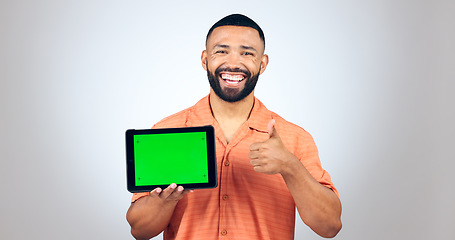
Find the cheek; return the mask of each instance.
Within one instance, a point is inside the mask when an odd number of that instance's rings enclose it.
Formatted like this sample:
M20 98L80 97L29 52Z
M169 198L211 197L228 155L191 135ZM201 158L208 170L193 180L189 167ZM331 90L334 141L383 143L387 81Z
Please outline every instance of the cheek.
M254 67L254 69L260 69L262 64L261 59L258 58L254 58L250 60L251 66L252 67Z
M214 71L218 66L218 62L220 62L216 59L214 58L216 57L209 57L211 58L207 60L206 64L207 68L211 71Z

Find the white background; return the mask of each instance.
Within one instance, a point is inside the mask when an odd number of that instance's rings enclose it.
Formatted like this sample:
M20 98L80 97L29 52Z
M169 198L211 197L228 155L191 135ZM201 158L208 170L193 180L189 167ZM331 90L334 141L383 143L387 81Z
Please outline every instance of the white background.
M230 13L244 13L260 24L266 34L266 52L270 57L270 64L259 80L255 94L268 108L309 131L316 141L324 168L329 171L340 193L343 206L343 228L336 239L452 239L455 234L454 149L455 95L455 1L406 1L402 0L338 1L151 1L52 1L0 0L0 190L0 239L131 239L125 216L131 196L126 190L124 148L124 131L129 128L148 128L164 117L190 106L209 92L209 85L200 61L206 34L211 25ZM296 239L321 239L297 218L296 225Z

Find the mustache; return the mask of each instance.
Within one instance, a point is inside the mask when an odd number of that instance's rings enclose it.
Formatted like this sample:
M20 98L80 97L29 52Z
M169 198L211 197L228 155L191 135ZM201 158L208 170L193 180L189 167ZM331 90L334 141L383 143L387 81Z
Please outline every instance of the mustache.
M225 71L226 72L233 72L242 73L246 75L247 75L248 78L251 77L251 72L245 69L237 68L224 67L220 67L215 70L215 75L218 76L221 72Z

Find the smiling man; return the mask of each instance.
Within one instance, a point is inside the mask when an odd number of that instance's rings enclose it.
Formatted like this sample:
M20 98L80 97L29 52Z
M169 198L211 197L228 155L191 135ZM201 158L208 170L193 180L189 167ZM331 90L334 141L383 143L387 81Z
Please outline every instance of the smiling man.
M259 77L266 69L269 59L265 52L265 39L261 28L252 20L244 15L234 14L226 17L214 24L207 34L206 47L201 56L202 66L206 70L210 85L210 94L199 101L196 105L164 119L155 125L155 128L211 125L215 127L218 180L219 186L214 189L209 189L190 191L172 184L164 190L159 188L150 192L134 194L127 215L127 219L131 226L131 234L138 239L148 239L159 234L164 230L164 239L294 239L295 209L296 207L303 222L319 235L325 237L334 237L341 228L341 205L337 191L332 182L329 175L321 166L316 146L310 134L303 129L285 120L275 113L268 110L254 95L254 90Z

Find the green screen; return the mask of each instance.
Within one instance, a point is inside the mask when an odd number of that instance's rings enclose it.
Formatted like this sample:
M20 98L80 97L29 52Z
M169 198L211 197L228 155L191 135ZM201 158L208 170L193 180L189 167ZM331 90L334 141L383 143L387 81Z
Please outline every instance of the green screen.
M155 185L167 185L173 183L181 184L194 183L208 183L208 176L206 136L206 132L190 132L186 133L171 133L161 134L139 135L134 135L135 178L136 186Z

